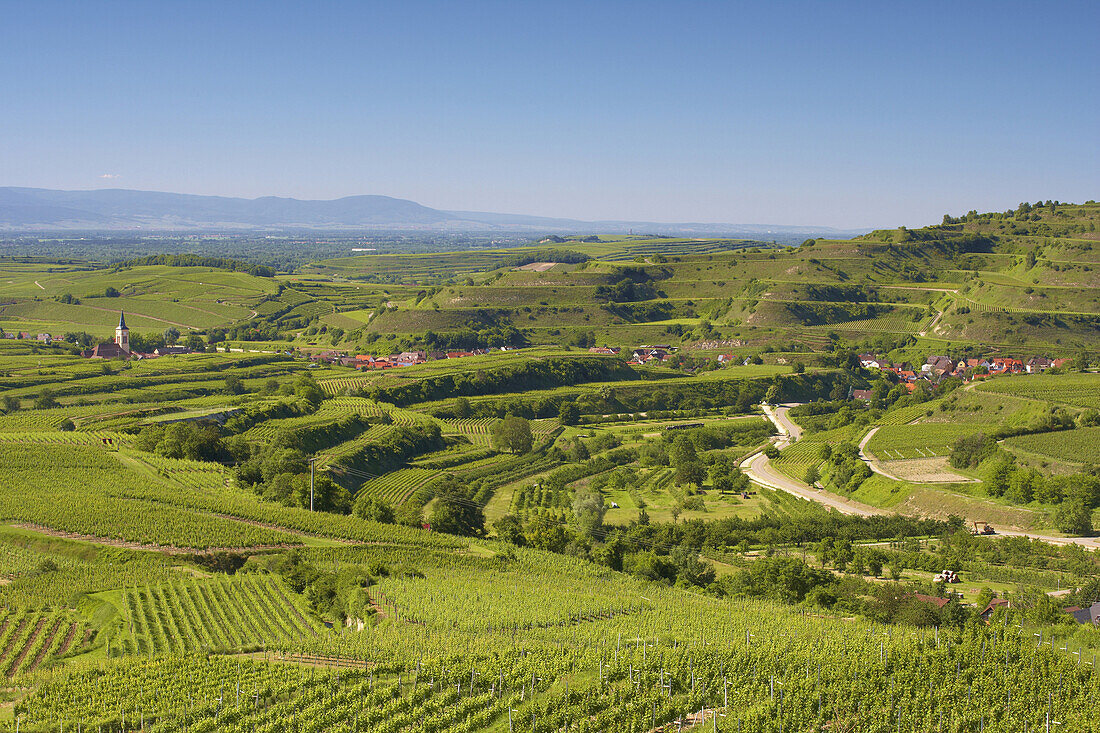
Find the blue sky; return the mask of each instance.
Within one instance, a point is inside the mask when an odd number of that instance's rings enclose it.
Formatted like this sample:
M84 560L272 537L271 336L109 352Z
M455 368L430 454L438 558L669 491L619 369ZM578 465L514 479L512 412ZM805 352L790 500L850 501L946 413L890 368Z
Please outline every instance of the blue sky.
M877 226L934 224L945 213L1010 208L1023 200L1100 198L1100 3L935 2L387 2L3 2L0 15L0 185L76 188L117 187L240 196L278 195L317 199L371 193L409 198L433 207L600 219Z

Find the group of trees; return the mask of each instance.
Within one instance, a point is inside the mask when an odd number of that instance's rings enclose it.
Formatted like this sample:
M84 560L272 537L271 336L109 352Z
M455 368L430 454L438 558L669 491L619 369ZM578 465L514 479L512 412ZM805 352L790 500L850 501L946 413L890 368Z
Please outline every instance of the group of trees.
M617 278L611 285L598 285L594 294L595 300L604 302L617 303L643 301L649 300L662 296L655 286L654 277L645 268L631 267L619 268L612 277ZM661 276L667 276L667 272L662 271Z
M1091 518L1092 510L1100 506L1100 469L1088 466L1083 472L1071 475L1044 476L1033 468L1020 465L1014 455L1003 449L992 435L977 433L957 439L949 456L950 465L960 469L979 469L983 477L982 486L990 496L1001 497L1018 504L1026 504L1034 501L1058 505L1053 518L1057 529L1070 534L1090 534L1093 530Z
M366 565L347 563L330 570L320 568L311 563L295 549L287 552L273 555L257 555L250 558L241 571L245 572L263 570L280 575L291 589L304 595L314 612L320 617L340 625L347 619L368 619L374 612L367 589L379 578L389 575L391 571L386 565L376 562Z
M398 406L459 396L471 396L559 387L598 381L610 381L636 379L638 375L620 359L585 356L573 358L552 358L526 362L519 365L468 373L448 374L421 379L406 385L368 390L365 396L378 401L390 402Z
M192 254L160 254L130 259L119 264L119 267L162 265L177 267L206 267L246 273L259 277L272 277L276 274L275 269L269 266L256 264L233 259Z
M821 446L819 457L828 463L829 469L828 482L839 491L846 493L854 492L866 479L870 478L872 472L866 463L859 457L859 447L849 441L833 446L827 443ZM806 478L808 483L814 484L820 476L816 477L807 474ZM810 478L816 478L813 482L809 481Z
M248 446L242 439L232 436L224 440L218 427L214 422L180 421L176 422L152 424L141 429L134 438L134 445L139 449L169 458L228 463L247 456L249 452Z
M430 330L425 333L422 340L426 349L442 351L508 347L519 348L530 344L526 335L511 323L500 317L491 322L470 321L458 330L439 333Z

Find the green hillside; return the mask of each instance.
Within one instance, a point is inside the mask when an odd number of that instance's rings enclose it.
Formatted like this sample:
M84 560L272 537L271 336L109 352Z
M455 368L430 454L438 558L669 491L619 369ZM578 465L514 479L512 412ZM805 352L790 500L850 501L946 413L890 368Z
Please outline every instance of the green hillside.
M114 263L0 259L0 643L0 731L510 731L952 731L1093 730L1100 681L1094 662L1100 636L1072 614L1100 600L1100 458L1096 206L1048 203L946 220L942 225L784 247L759 242L638 237L556 237L524 248L338 257L283 271L228 259L160 258ZM92 359L84 352L111 338L124 310L132 352Z

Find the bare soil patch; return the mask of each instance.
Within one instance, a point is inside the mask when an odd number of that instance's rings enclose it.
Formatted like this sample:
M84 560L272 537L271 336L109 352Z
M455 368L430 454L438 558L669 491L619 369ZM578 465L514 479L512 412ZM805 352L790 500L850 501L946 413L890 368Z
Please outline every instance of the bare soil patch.
M559 263L551 262L537 262L514 268L513 269L517 271L523 271L544 272L549 270Z
M879 462L885 471L907 481L922 483L949 483L972 482L970 478L958 474L951 471L946 457L884 461Z

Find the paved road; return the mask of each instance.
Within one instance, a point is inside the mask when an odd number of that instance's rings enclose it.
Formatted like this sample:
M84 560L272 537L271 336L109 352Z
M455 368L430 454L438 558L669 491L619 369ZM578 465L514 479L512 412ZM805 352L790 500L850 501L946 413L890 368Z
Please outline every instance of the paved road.
M749 478L762 486L775 490L782 490L808 500L814 501L846 514L870 516L886 512L813 487L784 475L771 466L770 461L763 452L757 452L744 460L740 466ZM780 449L800 438L802 431L787 415L791 404L775 408L763 406L764 414L776 425L779 435L773 439L773 443Z
M797 403L790 403L774 408L774 410L769 406L764 406L765 415L775 423L780 434L788 437L788 443L794 442L801 438L802 433L802 429L788 417L788 413L790 408L797 405Z
M770 461L763 452L756 452L741 462L740 467L753 482L770 489L781 490L818 503L845 514L863 516L886 515L893 512L862 504L823 490L819 490L783 474L770 465ZM764 414L775 424L780 434L772 440L777 447L783 448L801 435L801 430L786 414L791 404L774 409L769 406L763 406ZM1100 549L1100 537L1058 537L1031 532L1008 530L998 530L998 535L1026 537L1058 545L1076 544L1091 549ZM872 429L860 443L861 452L874 433Z
M768 458L763 452L758 452L744 460L740 467L750 479L762 486L775 490L781 490L808 500L814 501L843 513L862 516L871 516L888 512L854 502L822 490L814 489L804 483L785 476L772 467Z
M874 435L879 429L878 425L869 431L863 438L858 445L859 451L859 456L871 470L872 472L877 473L891 479L901 481L902 479L887 472L878 464L877 460L873 460L865 450L866 446Z

